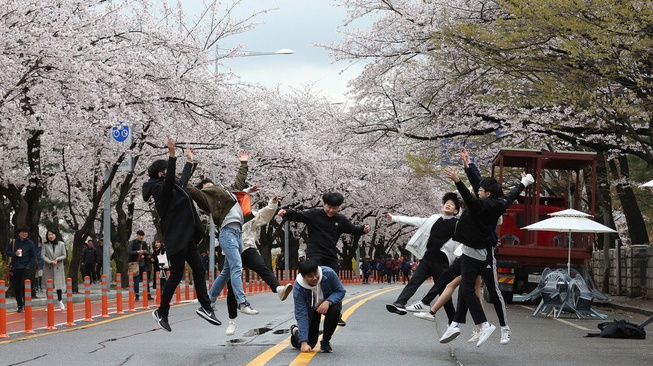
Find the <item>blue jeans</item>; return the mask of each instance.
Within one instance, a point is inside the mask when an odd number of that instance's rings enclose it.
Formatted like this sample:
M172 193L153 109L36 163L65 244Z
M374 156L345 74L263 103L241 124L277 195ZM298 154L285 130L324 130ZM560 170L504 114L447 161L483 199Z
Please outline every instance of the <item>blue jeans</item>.
M246 299L242 284L242 266L241 251L243 247L241 231L228 227L226 227L221 230L219 237L219 244L225 254L225 259L223 269L212 285L209 294L211 302L215 302L221 292L230 279L235 296L239 304L245 303Z

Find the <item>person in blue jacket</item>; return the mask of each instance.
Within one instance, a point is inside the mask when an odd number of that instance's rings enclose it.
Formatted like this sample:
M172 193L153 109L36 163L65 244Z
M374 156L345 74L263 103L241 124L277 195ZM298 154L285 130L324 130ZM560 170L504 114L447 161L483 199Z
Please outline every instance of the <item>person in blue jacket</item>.
M292 325L290 329L292 346L299 349L303 352L311 352L317 343L322 315L325 317L324 322L322 339L320 343L321 352L329 354L332 350L330 343L331 338L336 329L342 308L342 301L346 292L336 273L328 266L318 266L314 260L308 259L299 263L299 271L293 288L294 306L294 312L297 325Z

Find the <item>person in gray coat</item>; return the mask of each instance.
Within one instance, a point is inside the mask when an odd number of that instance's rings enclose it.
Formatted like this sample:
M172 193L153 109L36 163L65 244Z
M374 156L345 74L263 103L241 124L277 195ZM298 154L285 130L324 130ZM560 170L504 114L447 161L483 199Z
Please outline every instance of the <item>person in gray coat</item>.
M64 267L67 255L67 251L64 243L60 239L54 230L48 229L45 238L47 240L43 243L43 247L41 252L41 256L44 262L43 275L46 285L48 279L53 279L53 287L56 291L59 306L62 311L65 310L65 306L62 300L62 295L63 291L66 287L66 283Z

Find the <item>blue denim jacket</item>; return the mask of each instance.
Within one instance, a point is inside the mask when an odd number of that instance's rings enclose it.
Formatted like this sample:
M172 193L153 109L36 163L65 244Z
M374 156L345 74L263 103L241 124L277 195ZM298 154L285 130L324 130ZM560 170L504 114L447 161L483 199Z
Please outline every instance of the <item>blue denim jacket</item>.
M293 288L295 318L298 324L298 339L300 343L308 341L308 331L310 318L314 310L312 307L312 291L301 286L298 281L295 281ZM321 266L322 272L321 286L324 298L332 304L341 303L346 292L336 273L330 267Z

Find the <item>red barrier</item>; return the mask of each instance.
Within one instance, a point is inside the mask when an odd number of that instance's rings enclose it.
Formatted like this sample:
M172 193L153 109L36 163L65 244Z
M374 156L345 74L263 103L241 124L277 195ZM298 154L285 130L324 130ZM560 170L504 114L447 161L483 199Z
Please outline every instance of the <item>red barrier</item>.
M142 288L143 300L143 309L148 309L149 307L148 301L149 296L150 296L147 289L148 289L148 281L147 272L145 271L143 272L142 273L142 279L143 279L141 284Z
M176 293L176 301L177 303L181 303L182 299L181 294L181 289L179 284L178 284L175 291Z
M53 283L53 279L47 279L46 292L46 296L47 300L46 304L47 314L47 324L45 328L47 330L53 330L58 329L54 325L54 310Z
M122 291L121 278L121 274L117 272L116 277L116 314L120 315L124 314L123 309Z
M108 311L108 299L107 292L108 290L107 285L106 276L104 273L101 277L101 287L102 285L101 293L102 313L100 317L103 318L109 318Z
M7 334L7 328L6 307L6 289L4 280L0 280L0 338L10 338Z
M84 277L85 293L85 317L83 321L86 322L93 322L92 315L91 299L90 280L89 276Z
M155 276L155 278L153 282L157 283L155 295L156 295L155 304L156 307L160 306L161 296L161 290L160 271L156 271Z
M189 272L187 269L185 272L185 277L184 281L185 287L185 299L186 301L190 300L190 286L189 288L190 283L189 278Z
M132 312L135 311L135 303L134 284L133 273L129 272L129 293L128 298L129 296L128 303L128 311Z
M63 325L68 326L75 326L74 319L73 299L72 286L72 279L67 277L66 282L67 304L67 322Z
M25 295L24 299L25 307L25 329L22 333L29 334L35 333L32 328L32 308L31 299L32 301L31 294L31 280L25 280Z

